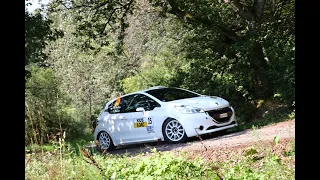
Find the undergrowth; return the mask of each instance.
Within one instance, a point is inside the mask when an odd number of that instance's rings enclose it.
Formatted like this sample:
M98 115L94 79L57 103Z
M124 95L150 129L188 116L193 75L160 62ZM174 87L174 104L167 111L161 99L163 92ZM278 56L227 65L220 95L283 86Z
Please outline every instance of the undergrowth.
M257 107L252 119L250 120L247 119L236 111L237 120L238 126L229 129L228 131L239 131L249 129L251 129L253 126L258 128L261 127L268 125L274 124L280 122L286 121L295 118L295 113L294 109L290 111L290 108L285 105L278 102L272 101L271 100L263 103L258 107ZM294 108L294 103L293 106Z
M259 180L268 179L275 179L279 180L281 179L286 180L291 179L295 179L295 155L294 144L291 142L284 147L279 147L275 146L272 148L265 148L265 149L253 146L242 149L242 153L235 155L230 159L223 162L218 163L219 168L223 175L224 179L255 179Z
M294 141L281 146L277 141L272 147L262 148L259 146L253 146L241 149L241 153L231 153L230 158L221 159L202 157L200 152L197 156L190 157L190 152L171 153L169 152L159 152L154 148L148 153L141 153L135 156L105 154L97 153L92 153L83 148L79 147L80 154L71 149L67 149L68 145L61 147L61 153L53 153L49 151L44 153L33 153L26 155L26 161L25 173L26 179L133 179L148 179L152 180L157 179L213 179L211 180L227 179L294 179L295 173L294 163L295 153ZM280 140L275 137L275 141Z

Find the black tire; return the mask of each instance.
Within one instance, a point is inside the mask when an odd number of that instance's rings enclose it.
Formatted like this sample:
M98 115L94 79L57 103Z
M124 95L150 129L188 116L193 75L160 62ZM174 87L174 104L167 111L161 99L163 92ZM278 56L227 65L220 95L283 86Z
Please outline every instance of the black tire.
M178 120L171 118L170 118L165 121L163 126L162 131L165 141L172 143L182 143L186 141L187 137L187 136L183 127Z
M115 147L112 140L111 136L106 132L105 131L101 131L98 135L96 145L96 150L102 152L110 151L114 149Z

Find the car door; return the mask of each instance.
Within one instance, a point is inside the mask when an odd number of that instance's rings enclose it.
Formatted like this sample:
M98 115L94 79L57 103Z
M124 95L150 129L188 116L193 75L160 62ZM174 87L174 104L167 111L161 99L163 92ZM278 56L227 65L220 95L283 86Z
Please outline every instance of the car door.
M126 144L131 143L138 142L145 139L147 134L146 130L147 124L147 120L141 112L136 112L136 106L142 102L136 94L132 94L118 98L110 107L109 124L112 128L111 131L113 136L113 140L117 142L117 144Z
M154 124L153 117L151 112L155 107L160 105L150 98L142 94L132 94L119 98L109 106L109 110L110 114L109 118L109 124L112 128L112 135L113 140L119 144L125 144L137 142L148 141L156 139L154 128ZM145 112L136 112L137 107L143 107L145 110Z
M122 118L121 111L123 109L121 104L122 98L123 97L119 97L111 103L110 104L108 107L107 112L108 110L108 115L105 117L107 122L107 128L113 140L116 144L122 144L125 133L122 132L126 130L125 125L121 120L120 118Z
M135 138L133 132L132 132L134 124L134 115L135 111L128 110L127 105L134 99L134 95L128 95L117 99L117 100L114 107L118 107L118 111L120 111L112 118L115 119L114 124L115 128L114 129L114 134L116 139L119 144L124 144L132 142Z
M129 120L132 124L130 124L132 128L130 134L131 132L131 141L137 141L137 142L141 141L145 141L156 140L157 138L155 135L154 127L153 114L152 112L155 107L159 107L160 105L154 101L154 100L147 96L142 94L135 94L133 99L132 99L130 103L129 101L125 109L126 114L128 114L127 118L133 118ZM144 108L145 112L136 112L137 107L138 108L140 107Z

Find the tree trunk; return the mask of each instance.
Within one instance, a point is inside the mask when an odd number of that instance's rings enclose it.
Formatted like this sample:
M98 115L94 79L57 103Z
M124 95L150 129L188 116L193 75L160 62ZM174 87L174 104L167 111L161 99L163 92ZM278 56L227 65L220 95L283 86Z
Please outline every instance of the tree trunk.
M267 69L266 69L268 65L265 59L264 60L264 55L263 51L262 46L260 43L256 42L253 46L253 47L249 52L249 59L250 65L253 71L253 84L255 92L255 99L263 99L267 97L270 93L269 81L267 73Z

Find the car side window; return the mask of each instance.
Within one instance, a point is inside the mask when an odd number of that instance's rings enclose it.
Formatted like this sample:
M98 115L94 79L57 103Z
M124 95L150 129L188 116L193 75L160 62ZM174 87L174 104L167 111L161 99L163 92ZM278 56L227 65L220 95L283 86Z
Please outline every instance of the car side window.
M149 97L142 94L135 94L134 97L128 105L127 103L127 105L124 112L136 112L136 110L138 107L142 107L147 111L151 111L156 107L160 107L160 104L159 104L155 101Z
M120 97L116 99L116 100L111 103L110 104L108 107L108 112L111 114L122 113L127 112L124 110L128 108L127 107L134 98L134 95L128 95L130 96Z
M131 95L123 97L122 106L121 113L131 112L135 112L135 110L130 110L129 106L131 105L135 98L135 95Z
M111 115L112 114L120 113L121 108L120 104L121 100L121 98L117 98L116 100L111 103L110 104L108 107L108 111Z

